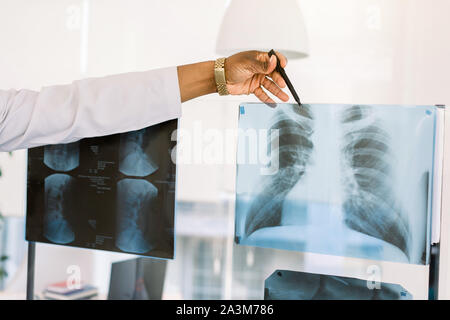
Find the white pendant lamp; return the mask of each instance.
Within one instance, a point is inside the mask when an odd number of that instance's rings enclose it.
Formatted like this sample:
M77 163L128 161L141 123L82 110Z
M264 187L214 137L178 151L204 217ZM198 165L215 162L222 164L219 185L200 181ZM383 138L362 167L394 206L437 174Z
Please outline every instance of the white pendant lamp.
M268 51L273 49L282 53L289 59L294 59L303 58L308 56L308 44L306 30L302 14L298 5L297 0L231 0L224 17L220 29L216 46L216 50L218 54L227 56L240 51L250 50L254 50Z

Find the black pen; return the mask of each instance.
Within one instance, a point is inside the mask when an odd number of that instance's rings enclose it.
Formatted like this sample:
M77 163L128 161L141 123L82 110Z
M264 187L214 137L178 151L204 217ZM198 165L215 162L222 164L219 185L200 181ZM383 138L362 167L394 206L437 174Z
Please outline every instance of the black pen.
M295 100L301 108L302 105L298 96L292 84L286 74L284 68L282 68L279 60L274 50L270 50L268 54L270 58L273 54L274 56L275 54L277 62L276 71L281 75Z

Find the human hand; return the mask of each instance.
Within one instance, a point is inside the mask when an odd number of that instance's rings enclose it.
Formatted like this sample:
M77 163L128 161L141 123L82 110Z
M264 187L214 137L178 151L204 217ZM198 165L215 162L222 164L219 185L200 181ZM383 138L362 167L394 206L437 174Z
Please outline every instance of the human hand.
M270 98L262 88L263 87L284 102L288 101L289 97L281 88L286 88L286 83L279 73L275 71L276 65L276 56L269 57L268 52L254 51L246 51L235 54L225 59L225 66L224 64L228 92L232 95L253 94L264 103L275 104L274 100ZM282 67L286 67L287 59L281 53L277 52L276 53Z

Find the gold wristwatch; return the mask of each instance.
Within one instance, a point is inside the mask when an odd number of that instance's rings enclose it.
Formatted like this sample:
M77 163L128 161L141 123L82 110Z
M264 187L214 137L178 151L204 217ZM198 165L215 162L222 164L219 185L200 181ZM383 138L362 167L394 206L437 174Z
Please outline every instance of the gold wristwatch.
M214 70L215 81L219 95L228 95L229 93L227 88L226 86L225 67L224 69L225 62L225 58L220 58L215 61Z

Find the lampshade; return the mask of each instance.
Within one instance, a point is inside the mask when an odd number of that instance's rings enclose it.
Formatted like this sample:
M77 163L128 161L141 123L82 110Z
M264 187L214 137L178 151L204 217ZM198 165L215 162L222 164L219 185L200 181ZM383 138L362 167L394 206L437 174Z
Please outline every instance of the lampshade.
M216 46L217 53L221 55L229 55L241 51L257 49L255 50L267 51L273 49L282 53L289 59L305 58L308 54L308 44L306 30L300 9L296 0L232 0L228 7L223 19L220 29Z

